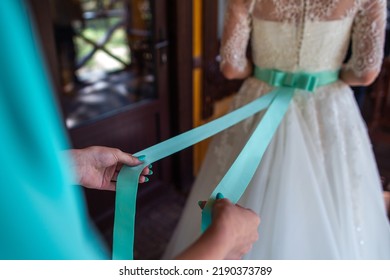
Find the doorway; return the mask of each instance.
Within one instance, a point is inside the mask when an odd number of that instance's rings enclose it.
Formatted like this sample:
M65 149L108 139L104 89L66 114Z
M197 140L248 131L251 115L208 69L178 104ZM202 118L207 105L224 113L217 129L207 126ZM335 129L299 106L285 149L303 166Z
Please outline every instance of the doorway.
M82 15L72 20L72 34L75 61L73 65L61 63L56 44L53 19L48 10L54 0L29 0L48 65L71 143L76 148L98 145L114 147L132 153L139 151L192 128L192 0L111 0L81 0L77 3ZM147 217L157 200L183 203L183 188L192 184L192 147L184 151L162 160L153 165L154 174L149 182L139 187L137 205L139 214ZM109 245L112 239L112 233L115 199L115 193L86 189L85 194L89 211L92 219ZM153 224L136 225L136 236L145 239ZM179 212L171 204L169 208L178 218ZM169 233L164 231L165 241L169 238ZM150 252L154 257L156 252ZM174 226L167 226L172 230Z

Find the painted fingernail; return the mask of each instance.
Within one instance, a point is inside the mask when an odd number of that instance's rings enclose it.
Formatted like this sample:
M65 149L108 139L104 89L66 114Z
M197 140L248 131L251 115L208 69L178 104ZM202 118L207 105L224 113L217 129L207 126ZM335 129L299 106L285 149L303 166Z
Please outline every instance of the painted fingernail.
M204 207L206 203L205 201L198 201L198 203L199 207L203 210Z
M144 182L147 183L145 182L149 182L149 178L147 177L146 176Z
M225 197L221 194L223 193L217 193L216 197L217 201L218 199L222 199Z
M149 166L149 168L150 170L153 166L151 163Z
M145 155L142 155L137 157L140 161L144 161L146 157Z
M149 170L149 174L147 175L151 175L154 174L152 170Z

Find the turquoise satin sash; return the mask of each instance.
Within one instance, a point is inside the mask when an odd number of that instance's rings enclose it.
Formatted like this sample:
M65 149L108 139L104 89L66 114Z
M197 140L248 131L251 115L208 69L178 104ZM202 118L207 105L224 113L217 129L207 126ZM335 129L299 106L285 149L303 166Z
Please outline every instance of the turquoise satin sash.
M264 153L286 112L296 89L300 89L308 91L314 91L316 87L331 83L338 80L338 71L330 71L315 73L292 73L255 67L255 77L269 84L278 88L248 104L218 119L134 154L135 156L146 155L145 163L136 167L123 167L118 176L117 182L113 248L113 259L133 259L134 224L135 220L135 210L139 176L144 168L154 162L199 142L222 131L263 110L268 108L262 119L237 158L223 178L212 193L202 212L202 230L206 229L211 222L212 217L211 210L217 193L223 193L225 197L235 203L239 200L256 171Z

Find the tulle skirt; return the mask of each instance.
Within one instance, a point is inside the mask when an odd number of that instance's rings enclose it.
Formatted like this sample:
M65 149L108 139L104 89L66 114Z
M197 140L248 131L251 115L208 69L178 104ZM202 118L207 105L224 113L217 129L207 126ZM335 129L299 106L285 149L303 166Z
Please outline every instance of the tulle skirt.
M390 228L385 209L381 185L367 130L350 88L341 81L319 88L314 94L297 90L286 115L269 146L253 178L239 204L251 209L260 215L259 239L244 258L249 259L390 259ZM178 224L163 257L169 259L174 257L200 236L201 213L197 201L207 199L214 188L233 162L262 116L258 114L227 130L214 137L200 171L189 196ZM232 109L239 107L272 90L269 86L253 78L248 78L233 101Z

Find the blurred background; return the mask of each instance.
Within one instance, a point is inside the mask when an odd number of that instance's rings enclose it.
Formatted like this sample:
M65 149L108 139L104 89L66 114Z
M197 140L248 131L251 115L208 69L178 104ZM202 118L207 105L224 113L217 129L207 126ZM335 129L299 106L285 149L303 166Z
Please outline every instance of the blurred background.
M75 149L95 145L115 147L130 153L134 153L178 134L205 123L226 113L231 99L241 84L241 81L226 81L219 71L219 48L225 4L225 0L25 0L35 21L39 41L41 45L70 141ZM138 194L135 254L135 259L158 259L165 248L179 216L189 190L207 149L208 140L154 164L154 173L149 183L140 186ZM355 88L356 98L369 131L381 176L384 190L389 190L390 178L390 97L389 88L390 62L387 43L386 54L381 73L373 85L366 88ZM111 245L115 198L115 193L92 190L84 190L91 218L101 233L109 248Z

